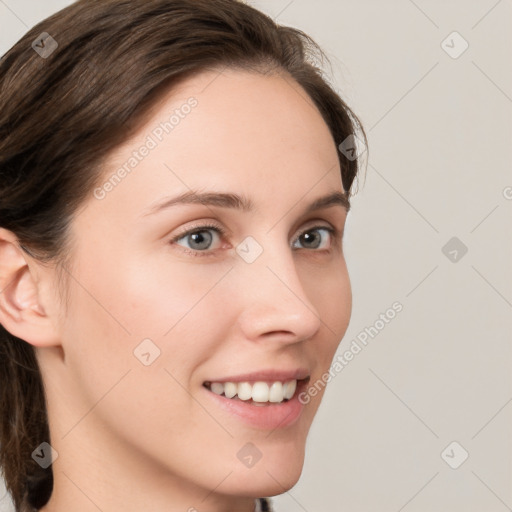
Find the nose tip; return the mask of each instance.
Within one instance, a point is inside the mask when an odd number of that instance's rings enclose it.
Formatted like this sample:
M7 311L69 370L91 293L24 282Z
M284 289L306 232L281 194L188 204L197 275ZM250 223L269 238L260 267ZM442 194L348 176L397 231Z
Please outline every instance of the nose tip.
M307 296L293 264L288 264L285 271L278 271L267 264L263 264L260 270L253 275L254 288L247 294L239 320L246 338L254 340L263 338L267 339L272 338L278 339L283 343L294 343L312 338L318 331L322 323L317 310Z

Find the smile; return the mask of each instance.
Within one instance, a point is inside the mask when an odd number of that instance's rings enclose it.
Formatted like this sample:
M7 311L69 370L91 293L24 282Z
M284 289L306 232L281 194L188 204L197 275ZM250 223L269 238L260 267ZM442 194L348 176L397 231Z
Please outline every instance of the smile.
M282 381L230 382L206 382L202 385L217 395L236 400L240 400L255 403L253 405L269 403L281 403L290 400L294 395L297 389L298 384L307 379L289 379L291 380Z
M206 382L205 387L216 394L232 399L237 399L245 401L251 400L258 403L266 403L264 402L279 403L291 399L296 391L298 381L294 379L284 382L277 381L269 383L260 381L255 383L245 382L236 383L230 382L223 383L215 382L212 383Z
M292 426L299 418L305 406L298 399L298 394L307 387L310 377L295 379L288 375L283 380L277 380L279 376L265 376L261 374L253 380L249 380L249 375L244 379L238 376L239 381L232 379L221 382L212 380L204 382L202 387L215 405L229 415L233 415L252 427L271 430ZM300 373L301 377L306 372L287 372L291 373Z

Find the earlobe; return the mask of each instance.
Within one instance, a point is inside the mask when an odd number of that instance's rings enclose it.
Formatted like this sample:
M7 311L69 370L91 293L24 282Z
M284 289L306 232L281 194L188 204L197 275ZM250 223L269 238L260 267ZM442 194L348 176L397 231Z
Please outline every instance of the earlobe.
M35 273L35 262L29 264L13 233L0 227L0 324L13 335L35 346L44 346L59 345L59 340L53 324L40 301L38 283Z

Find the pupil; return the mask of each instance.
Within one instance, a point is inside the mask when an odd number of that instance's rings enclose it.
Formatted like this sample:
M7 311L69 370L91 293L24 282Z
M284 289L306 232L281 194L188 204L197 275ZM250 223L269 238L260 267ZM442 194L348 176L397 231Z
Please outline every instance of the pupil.
M195 247L198 248L203 249L208 247L208 246L211 242L211 234L210 234L206 231L199 231L201 232L194 233L190 235L191 238L195 244L199 244L201 246L199 247ZM204 237L204 233L208 233L208 236Z
M315 238L315 235L317 239L317 243L314 246L315 248L319 246L320 240L317 232L312 237L311 233L306 233L302 235L303 237L304 243L307 244L309 243L311 246L311 240Z

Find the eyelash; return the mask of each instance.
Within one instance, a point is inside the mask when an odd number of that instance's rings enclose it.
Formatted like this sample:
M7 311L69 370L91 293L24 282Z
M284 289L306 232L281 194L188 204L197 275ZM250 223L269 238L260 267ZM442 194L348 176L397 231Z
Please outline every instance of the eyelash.
M182 233L171 239L171 243L175 243L191 234L203 231L212 230L216 231L222 239L228 234L227 231L220 226L212 224L206 224L204 225L196 226ZM340 232L336 229L332 227L324 225L317 225L308 228L300 233L297 238L299 238L306 233L313 231L322 229L328 231L335 242L340 238ZM179 248L184 252L194 257L205 257L212 256L212 251L207 249L202 251L194 250L178 245ZM326 251L326 249L320 249L315 252Z

